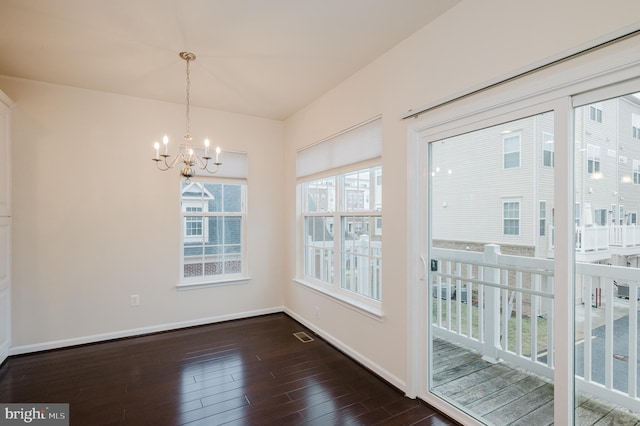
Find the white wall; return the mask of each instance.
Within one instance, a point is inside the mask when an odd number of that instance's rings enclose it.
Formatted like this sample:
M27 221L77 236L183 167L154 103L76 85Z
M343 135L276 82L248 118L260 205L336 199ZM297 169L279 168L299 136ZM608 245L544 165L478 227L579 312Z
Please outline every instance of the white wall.
M224 149L248 152L248 239L250 283L178 292L180 241L179 173L175 170L163 173L154 169L152 143L166 132L173 136L174 148L184 132L184 106L23 80L0 77L0 88L17 103L13 111L13 194L14 200L13 341L14 353L108 337L282 309L282 186L283 126L281 122L197 108L192 108L191 127L194 140L201 140L206 136ZM130 294L140 294L141 306L129 307Z
M391 50L371 64L286 121L285 133L287 240L285 303L290 312L308 325L344 345L344 349L397 385L403 386L407 376L407 287L407 264L416 265L418 260L407 260L407 215L406 211L407 125L412 120L401 120L401 115L412 108L434 102L540 61L635 23L640 9L640 3L632 0L620 0L607 3L570 0L557 1L491 0L482 2L465 1ZM383 202L384 221L383 252L383 308L386 317L380 321L361 314L293 282L296 250L295 157L295 151L378 114L383 116L383 169L384 179ZM316 307L321 314L316 318Z

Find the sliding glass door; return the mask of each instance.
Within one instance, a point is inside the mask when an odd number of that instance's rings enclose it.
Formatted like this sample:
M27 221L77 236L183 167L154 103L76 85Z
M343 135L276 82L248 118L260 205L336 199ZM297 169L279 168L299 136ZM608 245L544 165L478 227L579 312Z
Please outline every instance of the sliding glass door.
M529 424L544 425L553 423L554 305L554 112L541 112L472 131L433 141L428 146L429 196L428 218L430 223L428 296L429 318L429 391L481 421L491 424Z
M640 420L640 367L639 317L640 253L640 228L638 221L640 210L640 92L620 94L621 89L614 87L603 92L583 95L574 99L575 172L574 176L575 190L575 374L578 393L575 416L577 424L634 424Z
M409 393L421 397L465 424L574 424L578 425L633 424L640 422L640 83L640 53L636 36L428 110L409 132L409 218L410 324Z

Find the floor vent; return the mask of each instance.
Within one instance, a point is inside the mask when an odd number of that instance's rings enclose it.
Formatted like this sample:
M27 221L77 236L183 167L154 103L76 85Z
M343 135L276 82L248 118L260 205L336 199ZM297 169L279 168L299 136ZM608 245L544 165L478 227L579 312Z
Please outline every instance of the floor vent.
M301 341L301 342L306 343L313 341L314 339L311 337L305 332L297 332L292 334Z

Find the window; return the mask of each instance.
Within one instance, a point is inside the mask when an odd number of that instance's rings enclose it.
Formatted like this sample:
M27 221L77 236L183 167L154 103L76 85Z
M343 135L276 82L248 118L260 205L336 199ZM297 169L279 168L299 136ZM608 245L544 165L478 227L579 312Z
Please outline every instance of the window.
M199 282L213 279L218 280L225 277L238 276L243 274L244 199L246 195L246 185L242 183L225 183L192 179L189 183L181 182L182 213L184 226L183 239L183 259L182 282Z
M637 225L637 212L629 212L627 218L627 225Z
M341 289L378 301L381 299L381 281L382 217L379 182L381 182L381 166L377 166L301 183L301 193L303 201L304 243L304 277L328 284L334 284ZM336 200L331 203L323 201L330 199Z
M381 316L382 282L382 169L380 165L381 147L381 119L377 118L299 151L297 157L298 196L301 214L301 225L299 229L299 239L302 252L298 254L297 271L297 282L315 289L375 315Z
M542 137L543 141L543 165L547 167L554 167L555 160L554 149L554 136L549 133L543 132Z
M520 201L503 201L503 235L519 235L520 227Z
M545 236L546 234L546 201L540 201L539 204L539 235L541 236Z
M619 212L618 217L619 221L619 225L623 225L624 221L625 213L625 209L624 205L619 205Z
M600 162L601 160L600 147L598 146L588 144L587 147L587 171L589 174L598 173L600 172Z
M589 106L589 116L590 120L600 123L604 122L603 121L602 110L602 103L597 103Z
M640 139L640 114L632 113L632 137L635 139Z
M520 152L521 138L520 134L510 134L503 136L503 161L505 169L510 168L515 168L520 167Z
M201 177L191 178L189 182L180 182L181 221L182 225L181 240L181 266L179 287L185 288L210 285L219 283L248 280L246 256L246 198L247 194L246 171L246 153L225 152L223 160L223 164L215 177Z
M595 209L594 212L594 220L596 225L601 226L606 226L607 224L607 209Z
M640 161L634 159L633 162L633 183L636 184L640 184Z
M185 241L189 239L195 239L197 242L197 238L201 237L203 233L203 220L201 216L185 216L185 233L184 235ZM202 207L186 206L185 212L202 212Z

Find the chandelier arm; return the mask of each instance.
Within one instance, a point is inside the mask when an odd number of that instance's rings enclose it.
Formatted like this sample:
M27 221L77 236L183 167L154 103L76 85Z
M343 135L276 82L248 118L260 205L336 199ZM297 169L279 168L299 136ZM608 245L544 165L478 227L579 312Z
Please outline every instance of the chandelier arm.
M211 174L214 174L218 172L219 166L223 163L215 162L211 164L215 166L214 170L209 169L210 164L209 163L209 159L210 161L211 157L204 157L194 156L196 160L197 164L198 167L202 170L204 170Z
M170 162L167 161L168 157L170 157L170 155L168 155L164 154L160 156L164 158L163 159L155 158L152 160L156 162L156 164L158 169L162 171L166 171L174 167L177 162L179 161L183 161L184 155L183 153L180 153ZM164 164L163 166L161 163L162 161Z
M206 170L208 173L213 174L217 173L219 169L219 167L221 163L213 163L214 166L215 164L215 169L211 170L208 168L208 164L203 170Z

